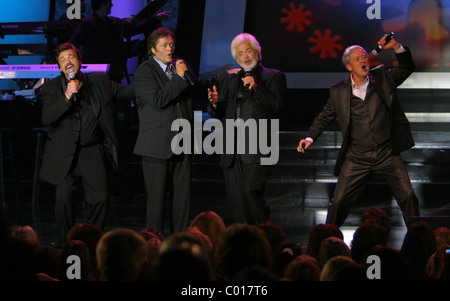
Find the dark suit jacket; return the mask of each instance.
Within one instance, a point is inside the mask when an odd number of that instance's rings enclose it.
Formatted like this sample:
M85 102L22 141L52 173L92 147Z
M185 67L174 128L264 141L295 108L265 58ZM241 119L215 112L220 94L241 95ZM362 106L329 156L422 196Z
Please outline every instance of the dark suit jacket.
M187 81L176 75L170 80L157 62L151 56L147 61L141 64L136 71L134 81L139 118L139 131L134 151L135 154L160 159L169 159L173 154L171 147L171 143L173 138L177 133L171 130L172 122L179 118L177 108L177 102L187 102L190 109L190 122L193 118L192 106L190 105L191 97L191 90L187 89L189 85Z
M396 54L399 64L398 68L388 69L381 65L371 70L369 74L370 78L369 85L373 85L382 100L390 113L391 123L391 131L390 140L394 153L399 153L414 146L414 142L408 121L398 99L396 92L396 88L404 82L414 70L415 66L409 49L405 47L406 52ZM315 140L319 137L329 124L337 118L343 135L343 140L336 164L335 169L335 175L339 175L341 167L345 159L345 155L348 147L350 124L350 102L352 90L350 76L348 78L333 85L330 89L330 97L325 107L315 119L309 130L308 136Z
M64 94L67 84L65 77L61 75L47 82L42 86L41 93L43 103L42 112L42 120L44 125L48 127L48 134L44 152L40 175L45 180L52 184L57 185L65 178L71 166L79 137L80 120L71 102L67 101ZM130 99L134 97L134 91L132 86L121 86L113 82L103 73L89 73L84 75L84 84L89 90L91 101L100 126L103 130L108 141L112 156L117 160L116 154L114 153L117 142L117 136L115 131L114 116L114 99Z
M258 64L251 72L254 77L257 84L256 90L245 94L241 103L240 116L244 121L254 119L259 124L260 119L266 119L268 122L268 136L270 133L270 119L273 119L282 109L286 95L287 87L285 74L275 69L266 68L262 64ZM224 153L221 157L221 166L228 166L232 163L234 154L225 154L226 146L226 119L235 120L236 118L237 98L238 88L243 85L241 78L244 72L242 69L238 74L223 74L217 79L219 83L219 98L216 109L209 103L208 110L211 117L219 119L222 121L224 132ZM256 154L246 153L241 155L243 162L247 164L260 163L261 154L258 146ZM247 134L245 141L248 151L249 138Z

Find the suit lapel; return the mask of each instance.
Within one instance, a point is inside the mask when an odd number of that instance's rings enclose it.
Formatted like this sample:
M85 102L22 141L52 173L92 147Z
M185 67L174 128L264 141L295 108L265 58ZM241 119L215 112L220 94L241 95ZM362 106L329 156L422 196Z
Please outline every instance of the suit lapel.
M89 92L90 98L89 96L90 100L96 118L98 118L101 109L101 105L100 101L99 94L94 84L90 80L88 75L82 74L83 75L84 83Z
M345 81L344 79L344 84L340 92L341 93L340 97L342 110L342 114L343 120L347 126L349 125L350 121L350 117L351 105L350 103L352 90L350 77L348 77Z
M169 80L169 79L167 75L161 67L155 60L152 56L148 60L148 62L150 66L156 73L159 77L160 79L163 83L167 83Z
M237 103L238 95L239 83L241 82L240 79L241 78L239 73L230 79L230 85L231 89L230 93L233 94L228 99L228 109L229 111L227 115L230 116L235 119L237 117L236 115Z
M383 91L382 87L381 86L381 82L376 80L374 76L373 75L369 73L370 79L370 85L374 85L373 86L375 90L386 105L390 108L391 104L391 102L389 98Z
M68 81L63 73L61 71L61 84L62 88L61 91L62 93L61 98L64 98L66 103L66 105L70 106L70 100L68 100L66 99L64 94L67 88ZM79 119L81 118L79 111L76 108L75 110L75 106L72 106L72 109L76 117Z

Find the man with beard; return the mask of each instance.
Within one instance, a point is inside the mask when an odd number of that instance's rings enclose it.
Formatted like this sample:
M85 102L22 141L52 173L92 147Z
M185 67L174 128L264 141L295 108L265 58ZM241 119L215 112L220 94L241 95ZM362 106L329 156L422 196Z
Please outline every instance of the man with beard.
M261 62L262 58L260 45L254 36L246 33L236 35L231 44L231 54L242 69L226 73L218 77L219 87L209 91L209 100L208 111L211 117L223 120L221 124L226 124L227 120L236 121L244 123L249 120L254 120L258 126L260 120L272 120L282 108L286 95L286 77L283 73L275 69L266 68ZM228 201L234 212L236 222L248 223L257 225L270 219L269 209L264 199L265 185L270 166L261 164L262 155L259 148L255 154L249 151L251 141L248 130L245 134L245 150L236 150L238 135L226 131L224 137L233 136L235 149L234 153L224 153L221 157L220 164L223 169ZM261 134L257 135L261 140Z
M42 110L42 120L44 125L48 127L48 136L45 147L40 174L41 178L56 186L56 200L55 204L56 226L58 233L58 247L64 244L68 230L74 225L74 215L72 204L78 181L83 185L85 200L91 206L87 222L103 228L107 211L108 191L108 169L109 157L116 163L116 154L117 138L114 122L114 99L130 99L134 97L134 92L132 86L125 87L113 82L103 73L80 73L81 61L81 54L74 45L66 43L59 46L56 51L56 60L61 71L61 75L45 83L41 89L43 105Z

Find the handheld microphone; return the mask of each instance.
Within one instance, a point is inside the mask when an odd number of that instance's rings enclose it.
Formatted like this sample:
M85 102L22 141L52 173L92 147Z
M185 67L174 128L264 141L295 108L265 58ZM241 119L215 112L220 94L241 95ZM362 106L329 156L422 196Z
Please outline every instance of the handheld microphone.
M69 73L68 76L70 80L71 84L73 82L75 82L75 74L73 73ZM76 93L73 93L72 96L74 101L76 102Z
M191 68L187 65L186 61L183 60L187 67L189 69L185 71L184 77L188 83L192 86L194 86L195 85L193 80L189 72L190 72ZM175 67L177 61L180 60L182 60L175 55L172 63Z
M251 67L247 67L243 70L245 70L244 75L243 77L252 76L251 69ZM251 84L248 84L244 86L245 88L249 89L249 85Z
M194 86L194 81L193 81L191 76L189 72L190 72L190 69L188 65L188 69L185 73L185 77L187 81L188 81L191 86Z
M372 52L373 55L376 56L383 50L383 46L379 45L378 44L377 48L375 48ZM390 33L386 36L385 41L386 44L391 40L394 35L394 33L392 32Z

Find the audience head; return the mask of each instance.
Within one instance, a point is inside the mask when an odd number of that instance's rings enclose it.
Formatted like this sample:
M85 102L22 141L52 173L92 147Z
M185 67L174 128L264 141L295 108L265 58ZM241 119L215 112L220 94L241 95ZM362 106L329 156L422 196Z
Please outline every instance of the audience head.
M426 275L426 268L429 258L436 250L436 238L432 228L429 224L423 221L420 221L413 224L409 227L402 244L401 249L402 254L404 255L410 266L411 274L415 276L417 280L422 280Z
M216 213L212 211L205 211L198 214L193 220L190 227L196 227L203 233L209 237L214 246L219 236L224 232L226 227L221 217Z
M146 242L147 244L147 250L149 266L152 266L156 260L157 260L160 248L162 244L162 240L160 236L156 233L151 231L143 230L140 233Z
M207 247L199 234L191 231L184 231L170 235L162 244L157 261L152 271L152 280L163 281L167 280L186 281L207 281L214 280L214 275L213 270L207 249Z
M73 240L65 244L59 256L58 275L58 279L63 281L70 280L88 281L92 281L96 280L95 275L92 264L92 259L89 250L87 246L83 241L77 240ZM79 270L74 268L75 261L80 263ZM77 256L75 259L70 257L74 255ZM71 274L72 271L75 274Z
M55 247L49 246L42 246L35 251L36 265L36 272L45 274L53 278L57 278L58 276L59 254Z
M391 230L391 226L389 218L387 214L383 209L376 207L372 207L372 208L362 214L360 224L362 224L367 221L369 220L374 222L375 223L380 225L386 229L387 235L389 237Z
M427 278L432 280L449 281L450 279L450 245L444 245L444 244L439 247L435 253L431 255L427 265L427 272L426 274Z
M148 260L147 253L147 246L146 242L142 236L136 232L129 229L119 228L111 230L103 235L98 243L96 251L97 255L97 263L100 276L100 280L111 281L127 281L140 280L146 272Z
M96 257L96 247L100 239L104 232L97 226L92 224L77 224L70 229L67 235L67 241L69 242L73 240L79 240L84 242L88 248L92 256Z
M199 230L197 227L188 227L185 231L194 235L201 241L202 247L208 254L212 252L213 248L213 246L210 238Z
M387 245L388 241L385 228L378 224L377 224L370 220L368 220L357 228L353 236L353 239L351 245L351 256L356 262L360 263L364 263L365 259L365 255L373 248L378 245Z
M366 269L361 265L355 262L354 260L347 256L336 256L327 261L322 270L320 277L320 281L362 281L367 280L366 273Z
M278 277L284 277L284 270L287 265L295 258L300 255L302 255L302 247L293 242L285 241L280 244L279 248L280 249L273 254L272 263L272 271L278 275Z
M318 258L319 266L323 267L326 262L330 259L336 256L346 256L351 257L351 252L349 248L345 242L341 239L336 237L328 237L322 241L319 251Z
M335 225L331 224L318 224L313 226L309 232L305 254L317 259L321 243L323 239L330 237L337 237L343 240L343 234L339 228Z
M27 241L19 239L20 240L12 239L11 243L6 251L6 260L4 268L6 280L11 281L32 281L36 280L36 263L35 252L36 248ZM3 245L0 249L4 248Z
M34 248L36 248L40 247L40 241L38 236L34 229L30 226L26 225L27 226L16 226L18 225L11 227L11 230L10 228L12 238L16 240L22 241L29 244L30 245Z
M272 221L268 221L259 225L259 228L262 229L268 239L268 240L271 245L271 249L272 253L278 252L281 245L286 240L286 236L282 229Z
M215 260L218 268L225 280L231 280L240 271L246 268L254 266L259 266L267 268L270 268L271 263L270 248L270 244L263 231L254 225L236 223L227 228L217 243L215 253Z
M367 255L365 261L366 261L368 256L375 255L379 257L380 261L380 281L405 281L410 280L409 269L406 260L401 252L387 245L378 245L373 248Z
M309 255L300 255L293 259L285 268L284 277L291 280L296 281L317 281L320 279L321 269L317 260Z
M446 227L439 227L435 229L434 228L434 232L436 239L437 246L446 245L450 245L450 229Z

